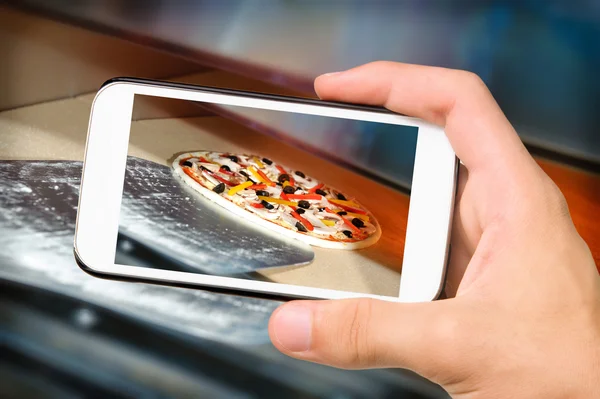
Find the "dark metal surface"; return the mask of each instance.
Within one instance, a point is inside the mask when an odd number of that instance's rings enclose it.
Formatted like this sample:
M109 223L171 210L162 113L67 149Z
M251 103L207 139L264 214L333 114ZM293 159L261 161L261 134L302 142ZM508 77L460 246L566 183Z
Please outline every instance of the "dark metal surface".
M73 255L73 238L78 194L81 172L81 162L43 161L38 162L8 161L0 164L0 276L9 278L73 295L129 313L142 318L166 323L193 334L229 342L264 343L269 341L264 327L272 310L277 306L276 302L217 294L204 291L111 281L94 278L83 272L76 264Z

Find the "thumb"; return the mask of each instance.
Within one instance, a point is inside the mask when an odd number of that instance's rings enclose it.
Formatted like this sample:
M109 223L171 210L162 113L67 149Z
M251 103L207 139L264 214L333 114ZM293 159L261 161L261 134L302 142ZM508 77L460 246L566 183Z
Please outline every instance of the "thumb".
M452 317L452 300L448 300L429 303L395 303L366 298L360 299L317 301L295 301L283 305L274 312L269 323L269 333L273 343L281 352L296 358L348 369L387 367L398 367L410 369L426 377L432 377L452 361L444 356L448 352L446 346L455 347L451 341L460 327L457 318Z

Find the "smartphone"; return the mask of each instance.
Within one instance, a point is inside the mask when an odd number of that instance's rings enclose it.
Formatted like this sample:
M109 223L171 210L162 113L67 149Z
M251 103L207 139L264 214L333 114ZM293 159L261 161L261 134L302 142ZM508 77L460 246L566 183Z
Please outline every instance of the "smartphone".
M457 178L458 160L441 127L380 108L133 78L115 78L103 84L92 104L80 192L74 247L76 260L83 269L98 276L287 298L337 298L368 297L407 303L436 300L443 286Z

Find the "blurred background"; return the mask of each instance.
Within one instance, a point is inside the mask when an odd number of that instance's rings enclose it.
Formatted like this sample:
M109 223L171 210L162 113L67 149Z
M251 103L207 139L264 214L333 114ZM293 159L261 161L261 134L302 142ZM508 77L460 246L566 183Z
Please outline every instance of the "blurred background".
M82 160L90 105L95 91L110 77L128 75L275 93L314 97L312 82L317 75L380 59L466 69L482 77L536 159L564 191L581 234L588 240L597 263L600 257L597 243L600 193L600 77L600 2L594 0L448 1L311 1L289 0L159 1L28 0L0 2L0 158L4 160L61 160L78 162ZM443 393L410 373L399 371L345 372L292 361L277 354L266 338L266 321L277 302L173 288L99 280L81 273L71 255L78 165L64 166L66 194L70 202L58 220L55 214L41 227L32 226L31 216L48 217L48 207L34 200L18 205L29 210L27 216L14 210L16 197L0 196L0 272L2 277L0 323L4 354L0 362L2 396L85 396L161 397L165 396L256 397L443 397ZM406 171L389 148L402 147L402 137L386 131L362 131L363 149L370 153L365 170L393 186L406 182ZM188 116L194 111L149 106L137 119ZM273 130L289 132L292 141L294 120L282 120ZM312 134L306 148L323 146L324 135ZM5 184L11 184L7 176L22 178L13 165L4 169ZM349 160L356 154L350 151L336 155ZM32 234L46 234L43 240L31 240Z

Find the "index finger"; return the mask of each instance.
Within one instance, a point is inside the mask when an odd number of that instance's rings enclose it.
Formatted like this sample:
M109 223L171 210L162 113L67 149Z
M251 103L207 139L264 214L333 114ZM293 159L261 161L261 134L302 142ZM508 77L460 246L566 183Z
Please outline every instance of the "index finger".
M354 68L347 71L319 76L315 82L315 90L321 99L382 106L399 113L420 118L444 127L447 136L458 157L472 172L478 169L503 167L518 168L533 161L512 126L498 106L486 86L476 75L469 72L440 68L379 61Z

